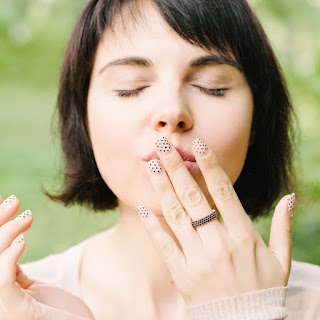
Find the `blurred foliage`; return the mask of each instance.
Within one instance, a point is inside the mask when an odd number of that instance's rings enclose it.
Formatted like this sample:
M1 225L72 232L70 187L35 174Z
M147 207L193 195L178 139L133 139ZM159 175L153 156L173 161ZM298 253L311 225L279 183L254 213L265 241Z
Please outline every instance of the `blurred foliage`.
M111 227L118 218L117 210L103 214L88 214L87 210L77 207L65 208L44 198L40 190L40 184L55 188L55 174L61 166L61 153L54 129L51 133L51 120L55 106L60 66L66 45L74 24L86 1L44 0L0 0L0 124L1 146L0 169L0 193L5 198L15 193L21 201L21 211L30 208L34 216L34 222L31 228L25 233L27 248L19 263L35 260L55 252L59 252L85 239L91 235ZM318 122L320 118L320 43L319 39L320 21L320 0L250 0L268 36L283 69L301 125L301 140L297 148L300 154L298 165L298 186L302 193L297 195L297 202L293 220L293 246L292 259L320 265L320 131ZM267 244L268 243L272 213L268 216L254 223Z

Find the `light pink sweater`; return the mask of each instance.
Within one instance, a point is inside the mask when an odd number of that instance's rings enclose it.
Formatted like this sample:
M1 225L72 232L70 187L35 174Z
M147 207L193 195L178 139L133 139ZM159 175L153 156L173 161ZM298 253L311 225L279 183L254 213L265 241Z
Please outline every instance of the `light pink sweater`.
M280 287L267 289L243 294L238 296L215 300L197 305L186 306L186 307L193 320L271 320L275 319L298 320L320 320L320 266L293 260L289 280L287 287ZM90 237L84 241L60 253L50 255L37 261L30 262L20 265L22 269L29 277L55 285L81 298L78 279L80 262L83 248Z

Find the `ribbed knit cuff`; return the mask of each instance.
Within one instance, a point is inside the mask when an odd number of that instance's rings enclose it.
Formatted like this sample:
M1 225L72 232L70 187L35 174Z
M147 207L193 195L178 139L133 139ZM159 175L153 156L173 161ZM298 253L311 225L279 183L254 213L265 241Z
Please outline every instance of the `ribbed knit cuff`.
M236 296L218 299L209 302L193 305L186 306L187 309L193 320L265 320L284 319L289 315L286 306L286 299L289 288L289 286L284 287L275 287L252 292L244 293L240 295Z

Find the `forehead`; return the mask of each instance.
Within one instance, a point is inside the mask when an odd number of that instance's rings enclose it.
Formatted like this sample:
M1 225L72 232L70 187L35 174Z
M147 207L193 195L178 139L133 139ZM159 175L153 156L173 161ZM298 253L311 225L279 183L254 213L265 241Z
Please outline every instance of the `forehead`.
M169 68L174 65L181 71L192 64L196 57L214 56L212 63L217 60L217 64L228 64L235 67L238 71L242 71L241 67L237 62L232 53L228 52L222 55L215 50L204 47L201 47L197 44L191 43L179 35L164 19L153 1L134 1L134 6L124 5L110 23L110 27L106 27L98 46L95 58L93 70L95 75L111 61L113 62L133 57L144 57L144 60L149 60L153 66L162 70ZM200 65L207 64L203 60ZM136 63L125 63L128 64L138 64ZM179 19L176 20L179 25Z
M98 47L98 51L102 51L109 56L116 55L124 49L128 55L147 55L148 51L153 52L160 49L168 55L172 55L177 50L194 54L210 53L212 50L207 50L191 44L187 41L179 36L167 23L163 18L153 2L151 1L137 2L135 7L124 6L120 13L115 16L111 26L106 28L101 39Z

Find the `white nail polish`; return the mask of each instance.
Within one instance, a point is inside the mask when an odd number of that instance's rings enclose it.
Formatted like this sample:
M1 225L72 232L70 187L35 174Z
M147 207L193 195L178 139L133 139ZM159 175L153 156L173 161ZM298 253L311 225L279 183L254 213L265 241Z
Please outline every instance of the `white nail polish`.
M159 150L160 151L164 153L167 153L171 151L171 147L169 142L165 137L161 137L163 138L157 140L155 143L156 146Z
M208 151L208 147L207 146L202 139L198 138L199 139L195 139L192 143L194 147L195 151L196 151L200 154L204 154Z
M152 159L154 160L150 160L148 163L149 170L153 173L156 173L157 174L162 172L162 167L160 161L157 159Z
M295 206L295 193L293 193L289 196L288 203L288 210L292 213L293 210Z
M24 241L24 237L23 234L21 234L13 241L13 245L16 246L17 246Z
M145 219L148 217L149 213L149 209L144 205L140 205L138 208L138 211L141 217Z
M27 210L23 212L14 219L15 220L22 220L32 215L31 211L29 210Z
M16 196L14 195L12 195L5 200L4 201L1 205L2 206L7 206L11 204L16 198Z

